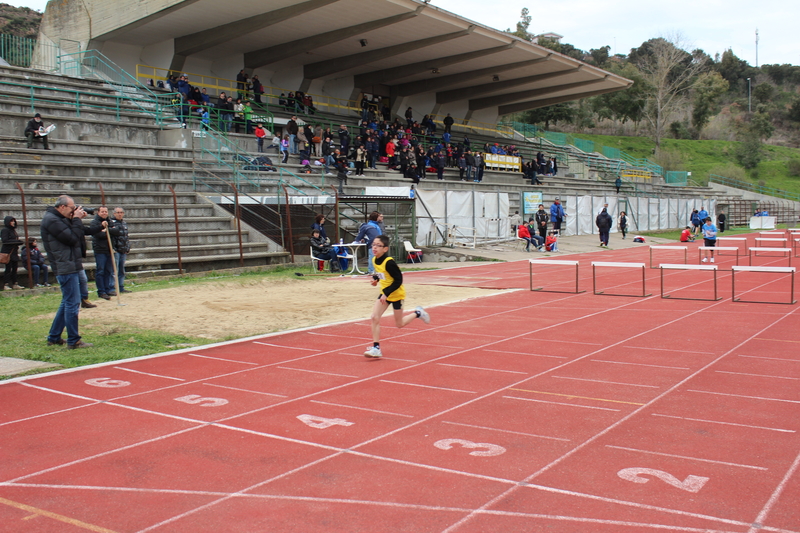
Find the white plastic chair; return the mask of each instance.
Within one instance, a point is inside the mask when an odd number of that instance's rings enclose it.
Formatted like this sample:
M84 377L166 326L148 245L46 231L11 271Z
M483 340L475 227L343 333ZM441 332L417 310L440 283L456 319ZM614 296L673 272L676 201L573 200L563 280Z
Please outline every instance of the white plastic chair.
M313 251L313 249L310 250L310 255L312 268L315 273L320 271L319 270L319 263L321 262L323 263L330 260L322 259L318 258L314 256ZM323 266L323 271L324 269L324 264Z
M422 250L414 248L410 241L404 241L405 250L407 254L407 258L411 258L413 264L415 261L421 263L422 254Z

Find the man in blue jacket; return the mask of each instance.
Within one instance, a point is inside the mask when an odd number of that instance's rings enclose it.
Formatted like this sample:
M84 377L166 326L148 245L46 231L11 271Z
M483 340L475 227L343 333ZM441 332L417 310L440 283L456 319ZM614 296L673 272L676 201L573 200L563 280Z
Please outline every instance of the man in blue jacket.
M556 197L553 204L551 204L550 211L550 218L553 224L553 230L555 235L560 235L561 226L562 222L565 218L567 216L560 201L560 197Z
M368 253L368 274L374 274L373 253L371 243L382 233L378 224L378 220L381 214L374 210L369 216L369 220L364 224L362 225L354 242L364 242L365 238L366 238Z

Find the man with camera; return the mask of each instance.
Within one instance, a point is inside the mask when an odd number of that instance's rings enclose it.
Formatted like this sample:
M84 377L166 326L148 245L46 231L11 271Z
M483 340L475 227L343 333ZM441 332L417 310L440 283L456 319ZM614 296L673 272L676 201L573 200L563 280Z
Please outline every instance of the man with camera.
M41 231L42 241L54 274L61 288L62 300L54 319L47 340L49 346L66 344L68 349L88 348L94 345L82 341L78 327L78 317L81 303L80 282L80 274L83 270L82 257L82 245L85 245L84 228L82 220L88 214L80 206L76 206L72 197L65 195L58 198L54 206L48 207L41 223ZM61 335L66 327L68 336L66 342Z

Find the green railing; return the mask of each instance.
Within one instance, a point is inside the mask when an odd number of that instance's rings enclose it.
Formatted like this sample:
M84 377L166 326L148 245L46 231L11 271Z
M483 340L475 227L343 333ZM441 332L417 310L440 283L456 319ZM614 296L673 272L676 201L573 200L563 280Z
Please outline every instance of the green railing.
M581 150L586 153L593 153L595 150L594 143L593 141L575 138L573 140L573 145L577 148Z
M32 62L36 45L36 40L24 38L8 34L0 34L0 58L2 58L11 65L30 69Z
M757 185L746 182L713 174L709 174L708 181L736 188L770 196L796 201L800 201L800 196L796 193L776 188Z
M684 171L667 171L665 174L665 183L668 185L677 185L686 186L688 179L688 172Z

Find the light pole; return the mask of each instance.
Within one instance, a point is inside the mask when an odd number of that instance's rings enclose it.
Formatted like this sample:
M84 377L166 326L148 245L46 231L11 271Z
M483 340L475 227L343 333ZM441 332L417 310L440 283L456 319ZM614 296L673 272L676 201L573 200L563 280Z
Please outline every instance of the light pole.
M751 113L751 78L747 78L748 86L748 113Z

